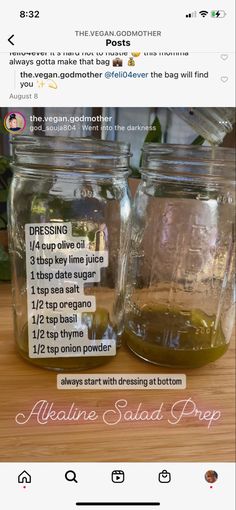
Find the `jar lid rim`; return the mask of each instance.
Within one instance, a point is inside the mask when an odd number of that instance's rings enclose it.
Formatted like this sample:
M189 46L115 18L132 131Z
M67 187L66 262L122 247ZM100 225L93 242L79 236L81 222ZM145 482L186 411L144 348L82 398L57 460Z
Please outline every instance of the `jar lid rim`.
M101 140L96 138L80 137L47 136L37 136L24 135L12 137L11 143L15 150L22 152L24 151L28 153L36 153L42 150L49 152L61 153L68 152L88 154L95 153L102 155L102 154L112 156L113 153L116 156L131 156L130 147L129 143L122 142Z
M201 179L230 182L234 185L235 179L235 153L234 149L206 146L203 147L186 145L162 144L150 143L152 144L144 144L141 172L144 176L146 175L153 178L180 181L191 181Z
M173 144L151 143L144 143L142 151L144 156L156 156L156 157L160 156L166 160L174 161L188 161L190 157L195 159L193 160L203 163L204 161L213 163L222 161L222 162L235 162L235 148L218 147L214 146L184 145Z

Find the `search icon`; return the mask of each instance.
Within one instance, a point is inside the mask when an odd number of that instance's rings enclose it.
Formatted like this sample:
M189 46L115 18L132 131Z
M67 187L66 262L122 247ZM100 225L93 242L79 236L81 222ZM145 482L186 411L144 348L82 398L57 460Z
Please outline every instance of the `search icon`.
M73 482L78 483L77 478L76 480L76 475L75 471L71 470L70 470L66 472L65 475L66 480L70 482L75 481Z

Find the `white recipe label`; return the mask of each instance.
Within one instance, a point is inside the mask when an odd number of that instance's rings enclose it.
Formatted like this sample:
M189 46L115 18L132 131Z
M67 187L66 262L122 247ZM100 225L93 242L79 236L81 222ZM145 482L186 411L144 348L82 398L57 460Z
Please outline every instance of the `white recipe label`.
M25 225L26 249L27 289L28 313L28 334L29 358L51 358L101 356L111 356L116 354L116 339L88 339L88 326L82 323L82 313L96 312L96 296L84 294L84 285L100 281L101 277L100 273L101 269L108 266L108 251L98 251L90 250L90 240L86 237L77 237L72 235L71 223L43 223Z

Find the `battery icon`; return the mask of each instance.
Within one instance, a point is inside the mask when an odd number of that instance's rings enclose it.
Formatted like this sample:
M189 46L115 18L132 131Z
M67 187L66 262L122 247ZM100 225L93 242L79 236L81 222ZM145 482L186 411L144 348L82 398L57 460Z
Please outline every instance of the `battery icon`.
M211 11L211 17L216 18L224 18L226 16L226 12L223 10L215 10Z

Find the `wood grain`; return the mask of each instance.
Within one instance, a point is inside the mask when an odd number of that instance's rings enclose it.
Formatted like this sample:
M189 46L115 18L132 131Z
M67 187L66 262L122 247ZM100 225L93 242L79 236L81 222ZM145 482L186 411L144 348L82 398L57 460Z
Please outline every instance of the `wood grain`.
M72 391L56 389L56 373L33 367L19 357L15 350L11 308L10 284L0 284L0 311L1 315L0 340L0 381L1 387L0 406L0 461L94 461L98 462L147 461L154 462L191 461L206 462L234 460L234 398L235 376L234 347L232 342L229 350L220 360L201 369L187 371L187 390L125 391L106 391L102 390ZM30 422L25 425L18 425L15 421L16 414L20 412L29 412L35 402L42 399L55 403L56 409L69 408L73 402L80 408L95 409L101 414L107 409L113 408L115 402L121 398L128 400L128 409L135 410L141 401L144 409L156 409L163 400L166 411L178 400L189 398L193 399L201 409L219 409L222 413L221 420L210 428L195 419L189 419L174 426L162 421L158 422L141 422L133 423L122 420L117 426L107 426L102 420L89 423L53 423L42 425ZM175 370L165 369L143 362L129 352L126 348L122 346L116 358L106 365L91 371L93 373L175 373Z

